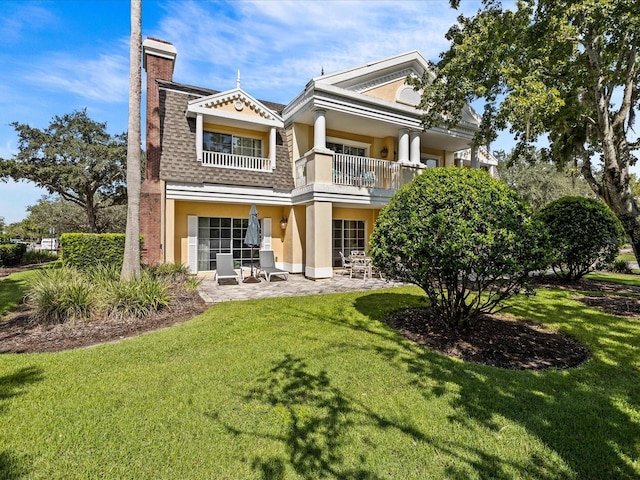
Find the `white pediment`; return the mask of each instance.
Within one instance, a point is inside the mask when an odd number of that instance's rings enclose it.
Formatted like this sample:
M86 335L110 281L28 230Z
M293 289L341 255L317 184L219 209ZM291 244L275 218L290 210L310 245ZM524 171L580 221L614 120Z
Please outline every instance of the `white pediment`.
M422 77L424 73L429 71L429 63L417 50L368 64L363 65L312 79L317 86L325 85L339 88L351 92L365 95L379 99L415 107L421 101L419 92L414 91L412 87L406 84L406 77L411 76Z
M247 93L240 88L226 91L190 101L187 110L187 114L200 114L210 117L216 117L243 122L256 123L271 126L283 126L283 121L281 116Z

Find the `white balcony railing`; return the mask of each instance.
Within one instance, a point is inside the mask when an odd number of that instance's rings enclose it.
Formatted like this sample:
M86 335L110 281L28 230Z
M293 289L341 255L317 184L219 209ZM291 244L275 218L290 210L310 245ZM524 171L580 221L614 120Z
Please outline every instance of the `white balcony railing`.
M298 159L295 163L295 187L301 187L307 185L307 159L305 157Z
M268 158L255 157L224 153L208 151L203 151L202 165L207 166L247 170L267 172L272 172L271 160Z
M369 188L396 189L401 187L400 166L395 162L372 158L347 155L343 154L334 154L332 164L332 176L334 184Z

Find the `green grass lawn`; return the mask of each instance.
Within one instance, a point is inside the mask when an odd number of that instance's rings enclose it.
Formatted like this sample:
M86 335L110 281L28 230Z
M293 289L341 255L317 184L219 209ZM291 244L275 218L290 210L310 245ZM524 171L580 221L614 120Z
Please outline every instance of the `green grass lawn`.
M27 279L34 275L35 270L28 270L20 272L14 273L0 280L0 315L14 308L21 302L27 291Z
M640 478L640 322L602 314L573 300L571 291L542 290L535 297L514 299L512 313L569 333L588 345L594 357L580 368L564 371L510 371L461 362L416 347L386 327L382 320L391 310L423 305L423 294L413 287L369 292L223 303L185 324L118 343L54 354L2 355L0 363L0 478L51 479L368 479L577 479Z
M635 255L631 252L623 252L625 253L620 253L616 258L616 260L622 260L628 262L635 262L636 260Z

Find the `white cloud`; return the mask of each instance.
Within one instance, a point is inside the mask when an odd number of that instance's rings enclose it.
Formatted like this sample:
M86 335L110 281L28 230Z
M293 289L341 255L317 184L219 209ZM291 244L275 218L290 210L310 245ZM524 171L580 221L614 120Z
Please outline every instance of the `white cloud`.
M412 50L418 50L427 58L434 59L448 46L444 35L459 13L449 8L447 0L432 0L419 2L395 1L344 1L336 2L282 1L210 2L171 2L166 7L166 14L153 36L173 42L179 52L175 76L177 81L223 90L234 87L236 70L241 69L242 84L249 92L266 99L287 102L302 90L309 79L320 74L321 68L327 73Z
M50 11L38 5L26 3L12 2L5 1L2 9L3 13L0 17L0 39L3 44L21 42L24 38L35 30L57 23L58 21L54 14Z
M31 82L46 89L68 92L86 99L96 100L107 103L117 103L126 101L128 97L129 62L128 56L120 54L99 54L93 59L82 59L66 53L52 54L48 59L33 68L29 73L29 78Z

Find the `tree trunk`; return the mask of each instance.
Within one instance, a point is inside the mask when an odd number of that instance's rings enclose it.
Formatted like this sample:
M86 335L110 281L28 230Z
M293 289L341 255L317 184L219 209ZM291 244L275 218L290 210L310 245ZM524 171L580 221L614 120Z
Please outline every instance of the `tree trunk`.
M584 150L583 174L595 193L601 197L621 222L631 244L637 261L640 263L640 209L631 191L629 168L629 162L631 158L631 150L627 140L624 124L633 106L631 100L635 74L635 50L630 48L628 79L624 87L623 99L617 113L611 112L611 96L614 90L613 86L608 84L602 66L603 62L599 36L590 31L585 37L584 47L588 57L588 70L590 75L597 114L595 122L599 139L601 143L604 166L602 180L599 184L592 173L591 161Z
M87 194L86 202L84 206L87 218L87 227L88 233L97 233L97 215L92 192Z
M141 33L141 0L131 0L130 68L129 91L128 138L127 149L127 191L128 203L124 258L121 277L124 281L139 277L140 273L140 246L139 242L140 230L139 218L141 179L140 166L141 136L141 115L140 111L141 95L141 50L142 46Z

